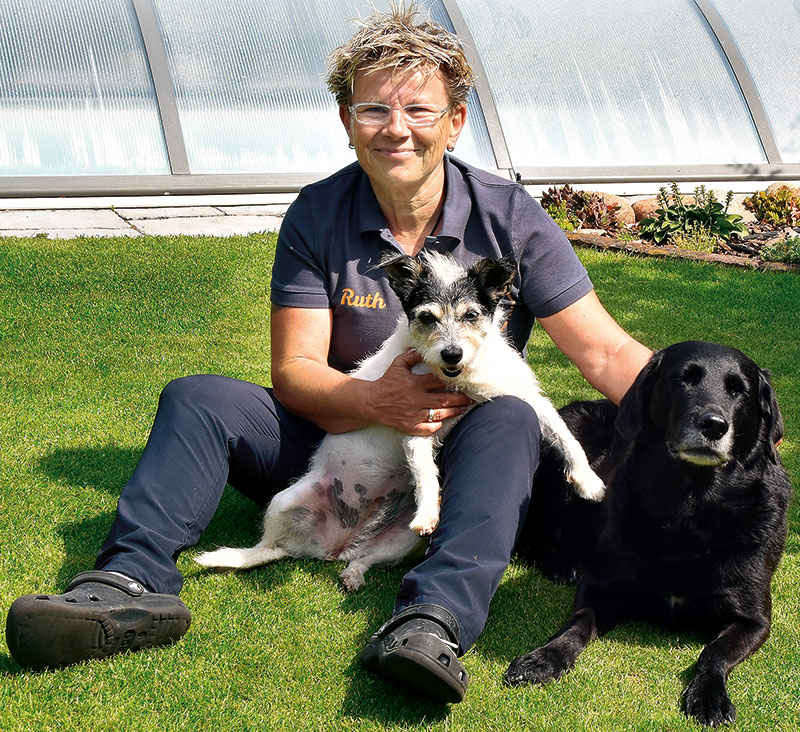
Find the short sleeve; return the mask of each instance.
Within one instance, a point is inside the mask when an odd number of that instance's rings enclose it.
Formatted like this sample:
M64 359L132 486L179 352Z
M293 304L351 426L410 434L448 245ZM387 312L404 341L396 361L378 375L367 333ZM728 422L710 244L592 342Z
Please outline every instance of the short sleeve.
M279 233L271 281L271 302L277 306L328 308L330 304L327 289L327 277L323 267L322 256L316 241L313 216L307 199L301 194L292 204L287 211Z
M514 249L518 253L521 284L519 295L535 318L547 317L562 310L590 292L593 288L589 275L577 256L571 244L564 233L535 199L520 187L515 194L513 223Z

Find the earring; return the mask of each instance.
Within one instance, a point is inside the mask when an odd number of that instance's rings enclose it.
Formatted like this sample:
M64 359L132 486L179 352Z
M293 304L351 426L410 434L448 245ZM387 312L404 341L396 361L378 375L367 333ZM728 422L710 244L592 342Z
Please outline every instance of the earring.
M447 145L447 147L446 148L448 152L453 152L455 149L455 145Z
M348 146L349 148L353 150L355 149L355 145L351 141Z

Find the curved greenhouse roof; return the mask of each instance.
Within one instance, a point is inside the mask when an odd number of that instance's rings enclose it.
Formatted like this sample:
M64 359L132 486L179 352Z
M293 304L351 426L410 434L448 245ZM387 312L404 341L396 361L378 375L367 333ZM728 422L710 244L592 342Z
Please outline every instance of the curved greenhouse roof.
M354 33L353 20L371 12L369 0L4 0L0 7L0 196L126 193L246 192L292 190L352 162L353 155L324 81L328 53ZM530 183L610 181L783 179L800 178L800 0L662 0L656 4L620 0L426 0L420 6L462 38L477 72L478 84L470 102L469 119L456 155L480 167Z

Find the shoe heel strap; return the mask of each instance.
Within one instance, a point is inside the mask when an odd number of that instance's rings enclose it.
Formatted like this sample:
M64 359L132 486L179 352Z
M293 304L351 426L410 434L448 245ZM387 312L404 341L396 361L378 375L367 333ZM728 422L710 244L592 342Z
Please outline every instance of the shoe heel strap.
M68 592L85 583L98 583L107 585L120 590L133 597L138 597L144 594L145 590L141 583L136 581L110 572L99 570L84 571L75 576L68 586L65 592Z

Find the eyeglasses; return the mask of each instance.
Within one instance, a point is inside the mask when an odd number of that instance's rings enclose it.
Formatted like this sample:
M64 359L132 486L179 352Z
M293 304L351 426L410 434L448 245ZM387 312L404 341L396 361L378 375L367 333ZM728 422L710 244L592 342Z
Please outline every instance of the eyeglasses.
M373 102L364 102L349 106L348 110L360 124L375 126L384 126L390 123L393 111L397 108L385 104ZM407 125L413 127L424 127L433 125L442 118L449 108L439 108L434 105L418 104L410 104L399 108Z

